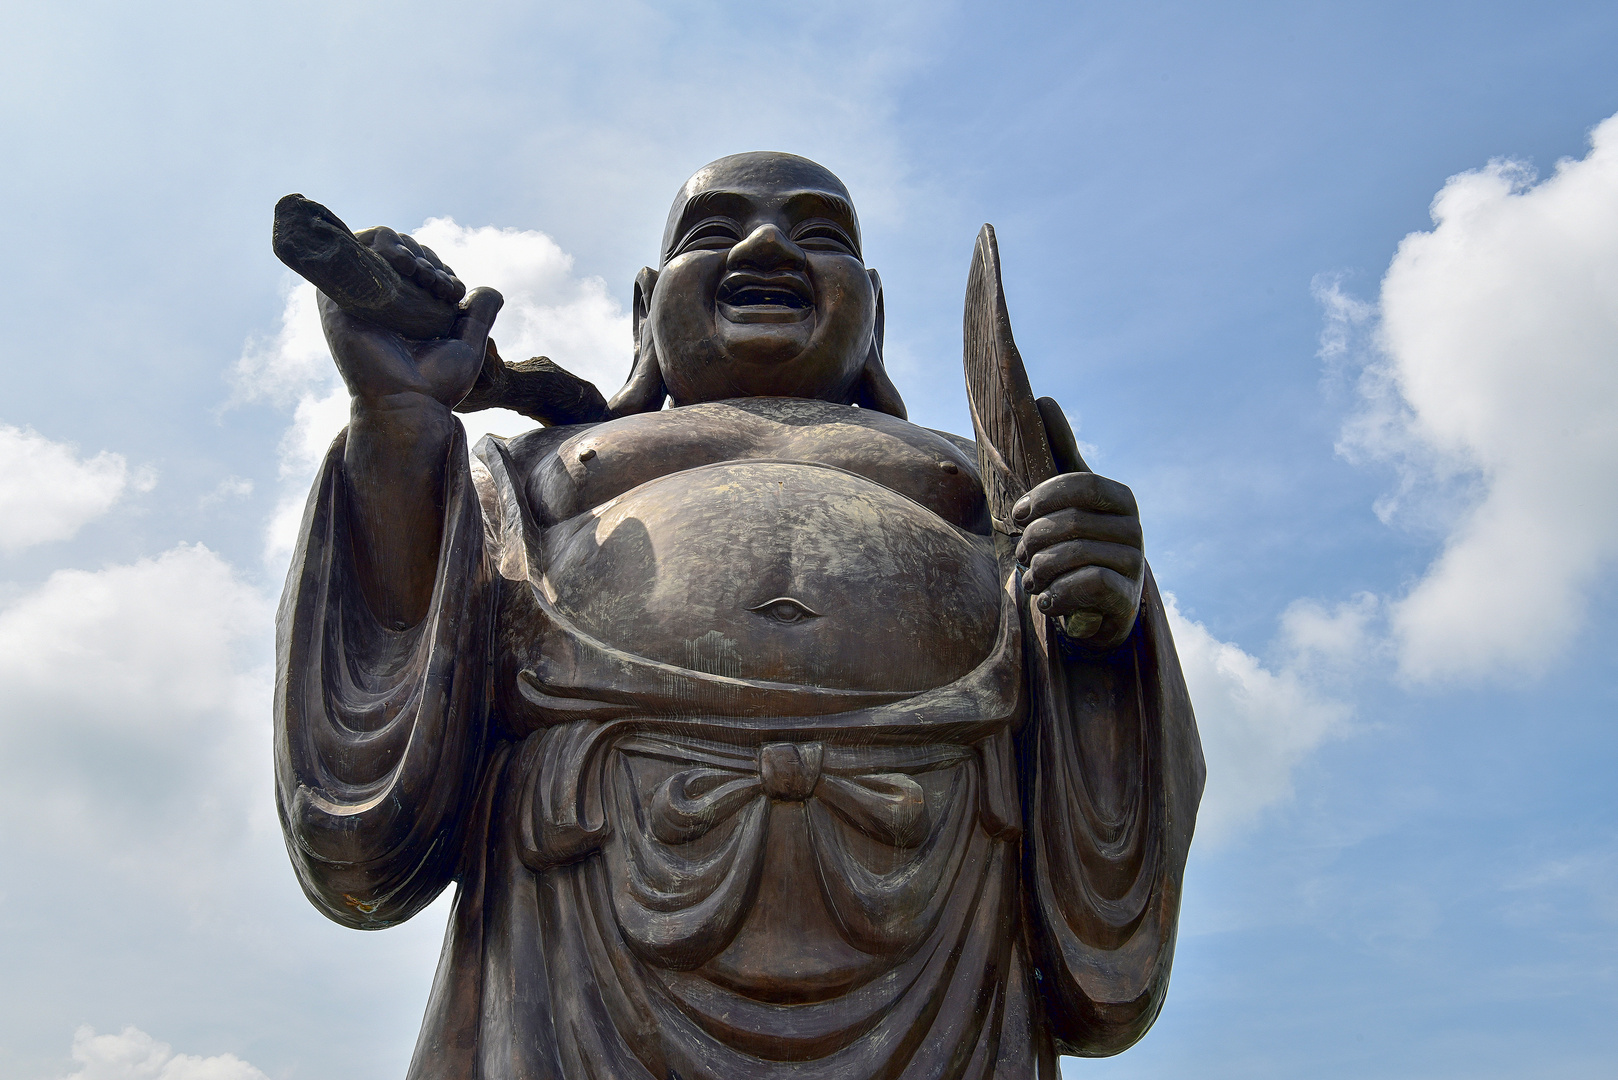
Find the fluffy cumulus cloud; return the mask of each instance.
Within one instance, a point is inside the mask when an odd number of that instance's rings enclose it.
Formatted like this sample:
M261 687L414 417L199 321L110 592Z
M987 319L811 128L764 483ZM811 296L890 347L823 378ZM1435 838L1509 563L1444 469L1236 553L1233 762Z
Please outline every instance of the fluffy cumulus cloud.
M74 1036L71 1053L75 1069L62 1080L269 1080L263 1072L230 1053L208 1057L174 1053L170 1045L160 1042L133 1026L127 1026L118 1034L96 1034L89 1026L78 1028Z
M436 252L469 286L486 285L498 288L506 299L493 332L506 359L515 361L543 354L610 393L627 377L631 350L630 319L601 277L577 277L573 271L573 258L542 232L493 227L467 228L447 218L434 218L411 235Z
M1173 594L1164 594L1168 617L1197 717L1207 765L1207 784L1198 820L1198 842L1219 845L1250 825L1266 810L1291 798L1294 772L1307 755L1344 726L1350 715L1349 707L1318 687L1311 675L1315 661L1306 648L1294 650L1298 662L1273 671L1238 646L1218 639L1202 624L1184 617Z
M214 846L245 828L251 815L269 813L249 801L267 795L259 778L268 749L264 720L269 708L268 654L273 604L214 552L200 545L182 545L158 556L94 571L64 569L0 607L0 837L10 860L29 857L18 849L67 851L128 865L144 878L170 880L183 868L204 869L208 860L195 858L199 844Z
M81 457L75 447L50 440L32 430L0 425L0 551L11 553L40 543L71 538L82 526L106 513L131 489L148 490L156 480L149 470L132 470L121 455L103 451L91 457Z
M544 233L506 228L461 226L449 218L432 218L411 235L431 249L471 287L486 285L498 289L506 300L492 333L503 356L511 363L541 354L597 385L609 396L627 377L631 346L629 317L601 278L575 275L572 258ZM266 557L272 564L284 562L294 541L305 489L332 438L347 421L348 397L335 372L320 329L313 287L301 281L289 288L276 334L250 342L237 366L238 398L271 400L294 408L294 419L280 446L281 472L289 485L269 530ZM534 426L534 421L503 409L462 416L472 442L488 432L509 436Z
M174 1006L198 979L221 981L188 969L224 948L239 962L253 938L275 922L259 900L272 873L284 871L269 779L273 601L205 545L183 544L152 557L95 569L62 569L0 602L0 866L0 919L8 929L0 969L14 964L27 978L0 999L24 1023L76 1012L127 1017L155 999L157 1013ZM261 1072L234 1058L180 1055L132 1028L117 1035L81 1031L73 1042L74 1080L263 1080Z
M1499 161L1449 179L1432 204L1433 229L1404 238L1386 274L1374 309L1325 289L1328 323L1323 352L1341 354L1356 327L1369 331L1372 358L1360 381L1365 405L1344 431L1341 450L1351 458L1393 463L1401 482L1376 508L1383 517L1439 526L1445 538L1440 554L1405 594L1388 605L1388 628L1406 679L1430 681L1538 673L1577 634L1589 591L1618 560L1618 316L1618 116L1594 128L1587 157L1561 161L1543 181L1519 162Z

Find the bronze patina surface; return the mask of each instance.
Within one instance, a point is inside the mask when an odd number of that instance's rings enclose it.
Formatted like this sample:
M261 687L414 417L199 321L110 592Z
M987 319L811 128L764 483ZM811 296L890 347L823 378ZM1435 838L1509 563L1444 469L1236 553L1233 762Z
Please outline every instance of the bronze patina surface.
M308 898L333 920L359 929L396 925L455 883L456 902L409 1076L424 1080L1056 1077L1057 1054L1116 1054L1148 1030L1167 992L1183 870L1203 781L1201 746L1129 488L1087 470L1055 402L1033 399L1010 333L992 229L980 236L968 285L964 349L976 441L914 426L882 365L882 282L864 263L852 199L834 175L801 157L760 153L723 158L696 173L675 199L657 264L634 282L634 368L611 401L544 358L506 366L488 337L502 301L491 289L467 291L433 253L386 228L353 235L324 207L289 197L277 211L276 253L320 285L325 335L352 396L351 420L314 485L278 622L276 792L291 858ZM455 409L518 407L547 426L468 451Z

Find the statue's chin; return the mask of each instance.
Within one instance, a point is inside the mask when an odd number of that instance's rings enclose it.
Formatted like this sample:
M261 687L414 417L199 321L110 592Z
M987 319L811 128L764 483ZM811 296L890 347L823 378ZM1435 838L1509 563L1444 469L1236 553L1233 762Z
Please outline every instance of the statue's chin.
M658 354L665 385L677 405L744 397L797 397L844 401L863 364L866 351L845 346L842 320L828 320L812 308L794 321L735 322L726 316L722 305L716 305L702 338L667 335L658 340ZM746 309L757 315L765 305L760 305Z
M725 357L737 366L779 367L799 357L812 343L817 322L813 308L795 309L755 307L732 309L747 316L750 321L733 320L725 310L726 305L718 305L719 317L715 321L717 343ZM776 318L790 313L792 318Z

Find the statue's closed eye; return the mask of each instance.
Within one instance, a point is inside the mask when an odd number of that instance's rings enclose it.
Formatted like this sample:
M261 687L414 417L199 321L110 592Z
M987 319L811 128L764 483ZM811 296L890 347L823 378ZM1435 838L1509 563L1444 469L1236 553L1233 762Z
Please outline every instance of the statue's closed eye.
M798 245L806 249L832 251L844 254L858 255L858 246L841 228L826 222L814 221L801 226L794 231L792 238Z
M703 220L691 228L681 240L676 250L677 254L693 250L722 250L730 248L741 240L741 228L734 222L729 219L716 217Z
M819 614L800 602L790 597L779 597L747 609L782 623L794 623L810 618L819 618Z

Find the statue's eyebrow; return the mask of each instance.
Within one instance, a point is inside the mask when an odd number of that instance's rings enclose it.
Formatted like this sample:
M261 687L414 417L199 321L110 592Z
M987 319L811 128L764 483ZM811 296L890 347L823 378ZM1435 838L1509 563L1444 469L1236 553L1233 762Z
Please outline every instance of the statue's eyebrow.
M740 221L747 217L752 208L751 200L739 193L722 189L706 189L689 199L682 210L678 225L670 239L665 258L671 257L674 250L692 224L706 218L718 216L729 217Z
M822 217L847 226L857 250L860 242L858 220L852 204L847 200L833 193L811 190L797 193L789 197L784 204L785 212L796 218Z

